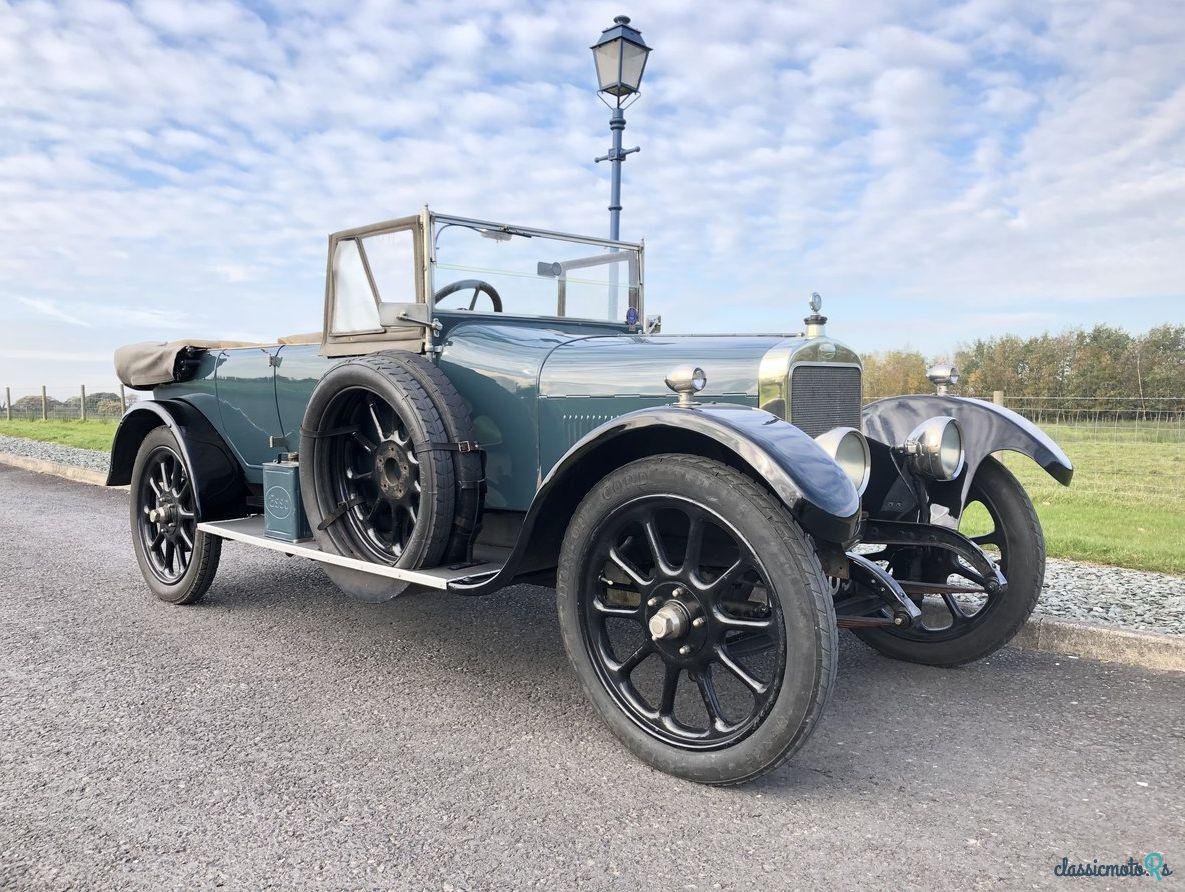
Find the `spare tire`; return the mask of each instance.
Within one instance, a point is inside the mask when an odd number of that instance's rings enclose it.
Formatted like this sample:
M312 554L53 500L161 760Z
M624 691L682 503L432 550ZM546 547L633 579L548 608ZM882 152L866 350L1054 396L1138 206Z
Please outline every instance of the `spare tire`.
M431 399L444 424L452 457L456 490L453 526L443 558L447 565L471 559L471 546L479 530L485 492L484 468L480 450L477 446L470 407L447 376L431 359L418 354L392 351L381 355L401 365L414 376Z
M453 526L455 486L451 454L440 446L450 441L445 425L430 396L411 371L385 354L348 359L330 368L315 387L305 412L300 441L302 500L315 538L321 550L357 559L411 569L440 564ZM328 564L321 566L341 589L371 603L389 600L408 588L408 583Z

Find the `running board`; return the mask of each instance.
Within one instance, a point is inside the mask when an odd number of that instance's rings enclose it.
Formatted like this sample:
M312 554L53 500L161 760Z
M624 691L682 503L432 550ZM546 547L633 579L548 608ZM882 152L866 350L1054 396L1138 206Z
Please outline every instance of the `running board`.
M293 556L301 557L438 590L451 590L455 584L465 583L472 585L493 577L502 567L502 563L487 563L461 567L446 566L429 569L404 569L343 556L322 551L313 539L294 542L269 538L264 533L264 519L261 514L248 517L224 521L199 523L197 529L202 532Z

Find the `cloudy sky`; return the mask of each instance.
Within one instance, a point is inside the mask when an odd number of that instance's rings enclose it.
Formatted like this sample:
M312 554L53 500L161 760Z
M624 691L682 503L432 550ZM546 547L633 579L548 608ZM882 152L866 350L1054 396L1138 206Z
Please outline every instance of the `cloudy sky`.
M832 332L864 350L912 344L933 355L973 336L1110 322L1136 329L1185 317L1185 1L855 0L711 3L405 2L30 2L0 2L0 385L110 383L110 351L121 342L193 336L263 339L319 327L327 232L415 211L424 202L448 212L602 235L607 226L608 170L591 162L608 147L607 112L594 97L590 44L617 13L630 14L654 50L625 138L643 149L626 162L623 237L647 239L648 311L662 313L667 331L788 330L799 325L810 290L824 294Z

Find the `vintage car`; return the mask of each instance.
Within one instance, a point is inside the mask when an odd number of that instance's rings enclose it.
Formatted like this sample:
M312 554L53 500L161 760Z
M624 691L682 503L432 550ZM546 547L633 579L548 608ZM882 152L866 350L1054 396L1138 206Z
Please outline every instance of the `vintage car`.
M167 603L191 604L210 588L225 538L315 560L342 590L367 601L383 602L414 586L459 596L488 594L517 580L555 586L562 637L576 674L611 730L640 758L663 771L706 784L732 784L766 773L801 746L819 721L836 675L837 629L847 628L886 656L949 667L983 657L1008 642L1033 610L1044 576L1042 527L1022 486L992 454L1009 449L1029 456L1064 485L1073 476L1070 460L1048 436L1016 414L989 402L948 395L953 369L933 369L937 394L890 397L862 407L861 359L827 332L817 294L801 333L670 336L646 310L642 245L437 214L425 208L419 215L335 233L329 240L323 330L260 344L182 341L121 347L115 362L125 384L154 392L127 412L114 439L108 484L131 487L130 520L135 553L149 588Z

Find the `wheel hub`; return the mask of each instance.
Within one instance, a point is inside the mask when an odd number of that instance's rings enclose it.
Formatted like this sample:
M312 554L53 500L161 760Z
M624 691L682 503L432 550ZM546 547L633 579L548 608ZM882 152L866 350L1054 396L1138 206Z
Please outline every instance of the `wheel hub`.
M178 519L177 505L167 496L162 496L156 508L149 511L148 517L151 522L159 525L171 532L177 523Z
M375 452L375 478L383 495L394 501L402 500L407 493L412 474L406 451L394 442L384 442Z
M682 638L691 627L691 618L687 607L679 601L673 599L668 601L649 618L648 627L653 640L671 640Z

